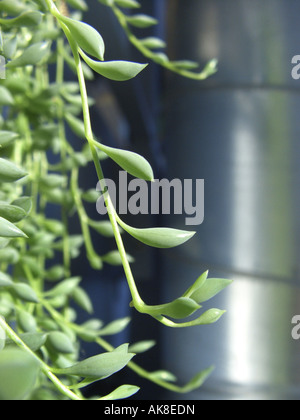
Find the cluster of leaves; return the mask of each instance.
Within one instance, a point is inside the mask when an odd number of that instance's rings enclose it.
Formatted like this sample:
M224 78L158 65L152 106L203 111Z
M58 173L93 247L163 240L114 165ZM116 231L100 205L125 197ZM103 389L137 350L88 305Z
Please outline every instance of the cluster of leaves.
M101 320L92 318L83 325L76 324L76 305L92 315L93 305L83 286L83 279L72 274L72 260L80 256L81 248L85 247L87 259L95 270L101 270L104 263L123 265L132 297L131 306L170 327L184 327L216 322L224 312L218 309L210 309L194 320L181 323L173 321L187 318L201 308L200 304L213 297L230 283L224 279L208 279L206 272L179 298L168 304L152 306L145 305L139 294L131 270L131 259L125 251L121 235L124 231L148 246L167 248L182 244L191 238L195 233L167 228L137 229L124 223L117 214L107 193L101 166L101 159L109 158L131 175L149 181L153 180L152 168L144 158L133 152L109 147L96 140L92 130L88 108L94 104L87 94L85 80L93 78L95 72L104 77L117 81L129 80L142 71L146 65L124 61L104 61L105 45L99 32L81 20L81 13L88 8L84 0L53 1L49 0L0 0L0 53L6 60L6 78L0 85L0 250L0 399L47 399L66 398L76 400L84 399L81 389L91 383L109 377L127 365L138 374L163 387L178 392L187 392L200 386L211 371L211 367L197 375L184 387L177 386L175 376L166 371L148 372L130 360L135 354L149 350L155 343L147 341L132 345L124 344L115 349L103 338L120 332L128 325L129 319L121 319L104 326ZM164 45L156 38L140 40L134 37L129 27L146 27L156 23L154 19L143 15L126 15L121 11L139 7L135 0L100 0L115 13L129 36L146 56L165 65L174 71L190 73L191 62L172 63L151 51ZM93 161L108 209L109 220L92 220L87 213L84 202L95 202L100 194L95 191L82 191L79 186L80 169ZM115 237L118 249L101 256L97 253L91 238L92 229L106 237ZM106 352L81 361L80 349L82 341L98 343ZM118 399L130 397L139 390L135 385L123 385L101 399ZM68 226L70 215L78 214L82 235L70 235ZM66 137L66 124L79 139L85 140L80 151L74 149ZM64 81L64 66L68 66L78 75L78 83ZM61 219L47 218L48 204L60 207ZM49 68L52 64L56 69L55 81L50 80ZM214 64L209 64L205 70L206 76L213 72ZM61 264L54 264L59 257Z

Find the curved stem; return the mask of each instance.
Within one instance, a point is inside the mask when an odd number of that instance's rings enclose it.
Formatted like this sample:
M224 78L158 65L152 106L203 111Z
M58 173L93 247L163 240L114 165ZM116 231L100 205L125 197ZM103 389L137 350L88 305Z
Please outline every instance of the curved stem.
M76 400L78 401L83 399L74 393L59 380L52 372L51 368L36 355L18 336L10 327L1 316L0 319L0 326L8 337L20 348L25 351L29 354L36 360L37 360L39 364L42 371L49 379L61 393L72 400Z

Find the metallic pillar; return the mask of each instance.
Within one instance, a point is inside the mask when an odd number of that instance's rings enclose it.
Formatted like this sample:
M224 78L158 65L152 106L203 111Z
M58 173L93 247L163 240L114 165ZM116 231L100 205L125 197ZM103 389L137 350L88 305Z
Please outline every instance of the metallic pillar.
M164 253L164 280L165 298L170 299L170 292L177 298L205 269L210 269L210 275L234 279L233 285L209 303L209 307L218 307L228 311L217 324L182 330L163 329L164 345L164 366L177 373L180 381L186 382L200 370L214 364L216 369L203 388L185 397L189 399L300 399L300 341L292 340L292 316L300 314L300 158L300 83L291 77L292 57L300 53L299 2L292 0L171 0L167 3L169 21L170 55L175 59L191 58L203 64L216 56L219 60L219 73L204 82L189 81L174 75L167 75L164 109L164 136L166 143L170 179L205 179L205 219L202 225L196 226L197 236L184 246ZM172 216L164 221L170 226L184 228L184 217Z

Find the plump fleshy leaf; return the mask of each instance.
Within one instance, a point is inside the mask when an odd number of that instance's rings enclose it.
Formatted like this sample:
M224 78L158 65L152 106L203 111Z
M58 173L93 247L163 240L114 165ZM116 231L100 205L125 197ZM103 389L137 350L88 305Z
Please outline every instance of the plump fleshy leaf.
M5 87L4 86L0 86L0 106L5 105L13 105L14 103L14 99L12 95L9 90ZM0 132L0 141L1 139L1 133L3 132ZM5 134L4 135L5 137Z
M85 53L80 53L88 66L97 73L111 80L116 81L126 81L132 79L138 75L142 70L144 70L147 64L142 64L134 62L124 61L97 61L90 59Z
M138 15L128 16L126 19L129 24L135 27L140 28L147 28L158 24L158 20L150 16L143 14L136 14Z
M27 238L27 235L12 223L5 219L1 217L0 218L0 237L13 238Z
M57 369L57 373L65 375L73 375L82 377L87 378L91 378L102 379L108 377L124 368L132 358L134 354L123 352L119 352L117 348L115 351L101 354L87 359L74 365L64 369Z
M129 151L110 147L104 145L99 143L95 143L99 149L103 151L123 169L133 176L145 180L150 181L154 180L153 171L150 164L145 158L134 152Z
M28 174L23 169L17 166L13 163L6 159L0 158L0 182L13 182L18 180L26 176Z
M43 15L41 12L28 10L16 17L11 19L0 19L0 23L4 25L16 28L19 27L28 27L37 25L41 22Z
M119 400L128 398L132 396L137 393L140 389L139 387L131 385L122 385L109 394L105 396L100 398L100 400L106 400L104 401L115 400Z
M156 345L156 342L153 340L144 340L146 341L141 341L133 344L129 346L129 352L137 354L146 352L152 348Z
M27 214L23 208L14 205L10 205L2 202L0 202L0 217L2 217L13 223L16 223L24 219L27 215Z
M215 296L232 283L232 281L224 279L214 278L208 278L203 285L193 292L190 297L196 301L196 302L201 303L207 301Z
M74 352L75 350L74 346L69 337L65 334L59 331L53 331L48 334L47 341L47 346L49 346L50 350L53 350L59 353L65 354L69 354Z
M42 61L44 57L48 54L49 50L49 43L47 42L40 42L30 46L24 51L22 55L11 61L7 64L8 69L9 68L22 67L29 65L36 65Z
M97 30L90 25L83 22L72 19L65 16L61 16L60 19L68 28L72 36L80 48L88 54L93 56L100 60L104 60L105 45L102 37Z
M134 228L124 223L123 221L119 220L121 227L128 233L136 239L145 244L152 247L161 248L170 248L178 246L184 243L190 239L195 235L195 232L186 231L170 228L146 228L142 229Z
M19 134L13 132L7 131L0 131L0 146L4 147L5 146L12 143L14 141L19 137ZM1 96L1 85L0 88L0 103L3 98Z
M36 359L24 351L17 349L8 348L0 352L0 400L4 401L7 400L16 400L14 401L23 400L31 392L36 381L39 370L39 364Z
M28 284L24 283L14 283L11 287L13 290L16 296L22 300L33 303L39 303L39 300L34 290Z
M139 2L135 0L114 0L115 4L117 4L119 7L133 9L140 8L141 6Z
M193 300L188 298L181 297L168 304L155 306L151 307L151 314L155 316L164 315L176 319L182 319L187 317L191 315L201 307Z

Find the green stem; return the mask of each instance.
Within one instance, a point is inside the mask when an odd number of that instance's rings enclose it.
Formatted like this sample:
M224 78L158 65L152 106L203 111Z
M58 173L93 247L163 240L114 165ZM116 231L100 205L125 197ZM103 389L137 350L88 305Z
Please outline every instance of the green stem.
M29 354L36 360L37 360L39 364L42 371L55 386L61 393L72 400L76 400L78 401L83 399L79 397L74 393L67 387L52 373L52 369L35 354L18 336L10 327L1 316L0 318L0 326L8 337L20 348L25 351Z

